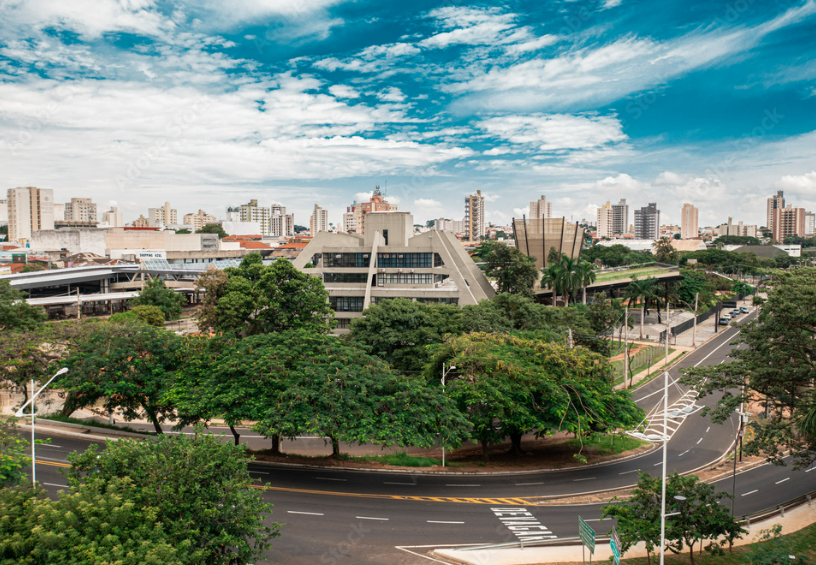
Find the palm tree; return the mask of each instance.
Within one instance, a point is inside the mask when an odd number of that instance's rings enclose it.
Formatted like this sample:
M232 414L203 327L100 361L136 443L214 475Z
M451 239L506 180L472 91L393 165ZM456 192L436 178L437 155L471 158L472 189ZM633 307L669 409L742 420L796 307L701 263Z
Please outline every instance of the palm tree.
M577 271L580 277L582 288L582 303L586 304L586 300L587 296L586 291L586 287L591 284L596 280L596 274L592 266L589 262L581 260L577 266Z
M578 262L574 259L563 254L560 263L561 269L562 285L565 296L565 306L569 304L570 297L575 301L575 296L582 283L581 277L578 271Z
M544 269L542 271L541 286L546 286L552 290L553 294L553 306L557 306L557 299L562 289L563 278L561 265L558 263L551 263Z
M654 279L639 279L634 276L625 291L625 296L631 301L640 301L641 310L640 317L640 339L643 340L643 322L645 315L645 308L647 301L651 298L655 298L653 287Z

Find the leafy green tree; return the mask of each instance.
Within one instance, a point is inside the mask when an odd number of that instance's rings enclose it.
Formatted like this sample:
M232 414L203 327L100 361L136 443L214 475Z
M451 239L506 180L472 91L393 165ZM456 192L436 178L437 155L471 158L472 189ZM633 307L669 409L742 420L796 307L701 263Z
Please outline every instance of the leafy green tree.
M175 233L178 234L189 234L193 233L188 229L184 228L176 230L175 229Z
M32 330L42 325L47 316L41 308L29 306L26 302L23 293L12 287L8 281L0 280L0 331L4 332L20 330Z
M594 294L592 301L585 310L585 315L594 334L601 337L608 336L613 336L615 328L622 325L625 314L624 308L620 305L620 301L615 299L611 299L603 292Z
M220 224L207 224L194 233L201 234L217 234L220 239L229 236Z
M36 263L29 263L19 272L24 273L38 272L48 270L46 266Z
M641 306L640 319L640 339L643 339L643 324L650 300L656 300L658 316L660 319L660 302L655 290L655 279L651 278L644 279L640 279L634 276L625 290L625 297L629 299L630 303L639 301Z
M161 308L156 306L144 305L140 305L134 307L131 311L135 318L145 324L157 327L163 327L165 320L165 315Z
M678 297L687 304L694 305L695 297L699 292L699 297L698 301L699 305L707 304L713 301L715 296L714 292L716 289L709 281L705 273L690 269L680 269L684 279L680 283L678 290Z
M232 332L244 336L302 328L326 332L334 326L333 312L328 303L328 294L319 278L299 271L287 259L280 259L270 265L263 265L261 255L253 253L246 256L238 267L225 269L222 275L210 271L197 281L197 289L204 290L204 301L199 310L199 328L203 331L211 328L221 332Z
M165 319L169 320L178 318L182 311L183 307L187 302L186 298L182 294L178 293L173 290L166 287L164 281L158 277L148 280L138 296L130 301L137 306L153 306L159 308L163 313Z
M625 265L644 263L655 260L650 251L639 252L630 250L627 246L616 244L611 246L595 245L581 251L581 257L588 262L607 266L608 267L617 267Z
M728 245L759 245L761 244L760 240L755 237L747 236L723 235L718 237L715 241L719 244Z
M732 288L733 292L737 293L745 296L753 294L753 288L749 285L743 282L739 281L735 281Z
M445 445L457 446L467 437L468 421L455 409L453 404L435 388L427 387L421 377L412 375L396 375L385 362L344 341L325 334L312 333L301 330L264 335L264 342L275 350L270 355L282 366L278 371L283 384L281 393L270 404L264 417L256 424L255 429L268 437L278 435L289 438L310 434L325 438L331 443L333 455L339 456L339 442L429 447L436 444L438 432L443 432L442 440Z
M15 418L0 416L0 489L4 489L18 484L24 475L23 471L30 463L29 453L30 443L21 437L17 430Z
M710 541L706 549L715 553L721 552L722 545L731 544L745 533L726 506L720 503L722 499L731 497L727 493L717 492L716 487L702 482L694 475L683 476L675 472L667 478L666 489L667 512L673 511L680 512L666 520L666 550L678 554L688 547L690 560L694 565L694 547ZM621 538L622 552L642 540L646 541L647 552L650 553L660 546L661 479L640 471L640 479L629 500L623 501L612 500L616 503L601 507L602 517L614 517L618 522L617 530Z
M547 261L547 266L556 263L560 263L562 255L554 246L551 246L548 252Z
M595 282L597 276L591 263L581 260L580 259L576 266L576 272L577 278L580 282L582 290L582 303L586 305L587 299L586 287Z
M517 335L473 333L447 339L445 343L433 349L433 361L426 374L436 384L443 362L457 368L448 375L447 394L468 418L473 428L473 438L480 442L484 459L488 460L488 446L510 436L514 452L520 452L521 436L533 430L540 436L559 431L568 431L582 437L588 434L636 425L643 413L633 402L628 392L613 390L609 365L599 356L581 347L573 349L542 340L533 331Z
M124 478L132 480L132 489L122 496L140 509L153 509L171 546L192 563L205 563L215 565L249 564L259 559L278 533L279 524L264 525L264 521L271 510L271 505L264 502L260 491L250 487L253 481L249 475L244 447L221 443L217 436L205 433L199 427L194 435L159 436L148 441L132 440L107 441L104 451L94 445L81 454L75 452L68 456L72 466L65 471L72 492L80 490L83 483L95 488L103 497Z
M370 352L384 359L399 371L420 372L429 359L427 345L441 343L446 334L458 334L462 332L462 311L458 306L445 304L425 304L402 298L397 298L372 305L365 310L365 317L357 319L351 324L351 337L354 342L368 348Z
M801 268L788 272L777 272L771 289L757 319L744 323L736 344L744 344L744 348L735 347L731 353L732 361L713 366L686 369L682 382L695 386L702 396L724 392L713 409L703 411L704 416L709 411L713 421L718 423L726 421L742 403L761 406L765 412L752 419L750 425L753 430L745 444L746 454L762 454L777 463L783 463L782 454L788 449L798 465L806 465L816 460L816 438L799 432L798 423L811 404L813 376L816 368L816 268Z
M486 274L496 280L499 293L511 293L529 297L533 296L533 288L539 277L539 273L535 265L535 259L524 254L514 246L499 244L493 246L489 252L484 256Z
M676 264L678 260L679 255L676 249L674 248L670 239L664 236L659 239L653 244L655 261L663 263Z
M540 281L541 286L549 288L553 294L553 306L557 306L558 299L559 295L564 294L565 290L563 270L559 262L549 262L548 266L542 270L542 275Z
M168 331L143 324L105 324L97 329L83 342L79 344L63 362L69 369L68 373L58 378L55 384L70 392L65 404L73 410L94 404L103 397L106 410L121 409L127 421L144 415L152 422L157 433L162 433L161 423L175 415L175 408L164 399L166 392L173 382L174 376L184 363L183 339Z

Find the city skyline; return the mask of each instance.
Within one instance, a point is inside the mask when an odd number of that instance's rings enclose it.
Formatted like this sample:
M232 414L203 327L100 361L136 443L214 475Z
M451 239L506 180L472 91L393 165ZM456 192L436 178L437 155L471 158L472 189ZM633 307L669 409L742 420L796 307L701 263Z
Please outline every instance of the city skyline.
M730 216L762 226L766 196L780 190L804 209L816 209L816 164L812 150L816 134L814 48L809 41L816 24L816 2L800 0L785 8L721 2L669 3L657 15L634 1L551 3L513 2L505 9L482 4L441 8L427 1L406 8L329 0L312 3L245 1L239 7L180 2L174 11L152 0L125 5L106 0L94 9L82 2L6 6L0 26L5 45L0 51L0 105L5 133L0 143L6 187L37 186L93 199L103 210L116 206L129 219L144 213L142 202L197 201L191 208L217 212L227 204L257 199L285 203L298 218L307 219L315 202L329 210L336 225L349 201L367 199L376 184L383 186L389 200L421 221L450 215L467 196L481 189L486 201L486 221L504 225L528 212L528 202L545 193L560 217L593 219L604 201L625 198L633 207L657 200L666 223L679 223L683 201L700 208L700 225L717 225Z

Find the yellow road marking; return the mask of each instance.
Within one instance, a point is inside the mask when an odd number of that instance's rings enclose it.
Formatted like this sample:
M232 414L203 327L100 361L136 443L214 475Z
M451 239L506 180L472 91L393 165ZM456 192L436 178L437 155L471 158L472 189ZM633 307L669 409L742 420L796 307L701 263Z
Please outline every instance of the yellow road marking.
M531 499L519 498L473 498L451 497L417 496L408 496L362 493L355 493L279 487L256 485L249 485L254 489L328 496L341 496L346 497L391 500L465 504L527 506L535 506L539 503ZM36 464L66 468L71 466L67 463L44 461L40 460Z

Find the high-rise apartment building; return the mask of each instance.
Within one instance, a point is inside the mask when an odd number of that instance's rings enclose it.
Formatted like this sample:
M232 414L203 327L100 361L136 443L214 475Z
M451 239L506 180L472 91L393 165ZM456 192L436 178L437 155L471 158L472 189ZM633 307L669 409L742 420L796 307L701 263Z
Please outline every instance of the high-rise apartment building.
M148 208L148 218L149 227L162 227L177 224L178 222L178 215L176 209L172 209L169 202L165 202L164 206L160 208Z
M329 231L328 210L322 209L319 205L315 204L310 220L310 234L313 236L322 231Z
M371 197L369 202L355 202L352 208L354 215L355 233L360 234L365 234L365 228L366 216L373 212L390 212L397 211L397 205L389 203L382 194L379 186L376 186Z
M54 217L54 221L65 221L65 205L63 204L54 203L53 208Z
M725 235L740 236L757 237L757 225L746 225L741 221L734 225L730 216L728 219L728 223L720 225L718 229L718 233L721 237Z
M465 215L464 219L465 225L465 233L462 241L475 242L480 242L485 233L485 199L480 190L476 193L465 198Z
M531 218L553 218L552 202L547 201L545 195L542 195L539 200L531 202L529 216Z
M699 235L698 216L699 210L691 204L684 203L681 212L681 223L680 227L681 233L681 239L696 239Z
M613 235L629 233L629 208L625 199L621 199L619 203L612 205L612 231Z
M805 212L805 237L811 237L816 235L816 215L812 212Z
M119 211L117 207L112 207L110 211L104 212L102 215L102 223L110 227L124 227L123 215L121 211Z
M805 218L806 210L803 208L796 208L789 204L784 208L776 208L773 210L772 231L772 238L778 242L783 243L785 238L791 236L805 237Z
M191 213L183 216L183 224L192 225L194 229L194 232L199 230L208 224L214 223L217 221L215 216L204 212L203 210L199 209L197 213Z
M39 189L35 187L9 188L7 194L8 222L8 240L15 241L22 239L30 239L33 232L54 229L54 221L53 206L54 202L53 189Z
M247 204L240 206L240 222L258 222L261 227L261 235L271 235L271 212L270 208L260 207L256 199L253 199Z
M766 227L773 232L773 225L775 210L785 208L785 201L783 191L779 190L776 195L767 199L766 223Z
M659 239L660 213L657 207L656 203L650 203L646 206L634 211L634 238L642 240L655 240Z
M141 228L150 227L149 224L149 219L145 217L146 216L140 214L139 218L133 221L132 226L133 224L133 227Z
M277 237L289 237L294 236L294 214L286 214L286 208L279 204L274 204L271 206L270 227L270 235Z
M440 219L434 220L433 229L440 231L446 231L454 233L464 233L464 220L455 220L451 219L439 218Z
M0 199L0 225L8 225L8 205L7 200Z
M89 198L72 198L71 201L64 204L64 220L76 222L93 222L97 221L97 205Z
M613 221L613 209L609 201L608 201L597 210L597 218L596 235L599 239L605 237L610 238L614 236Z

